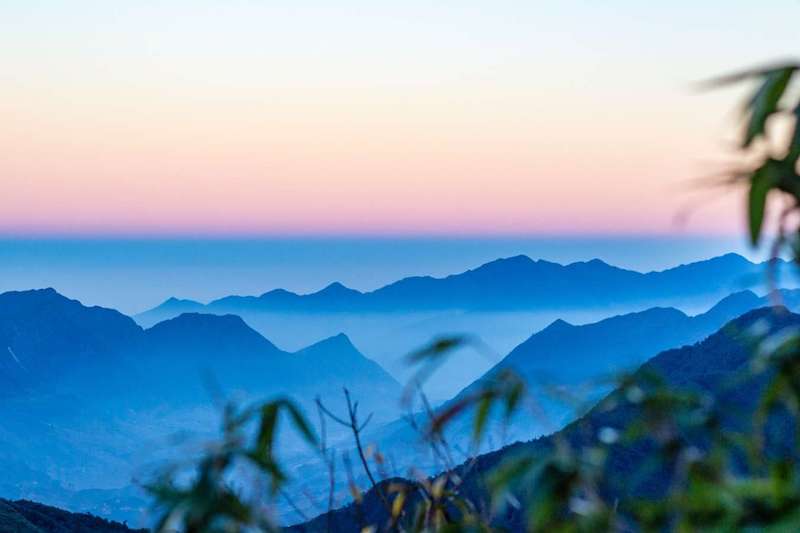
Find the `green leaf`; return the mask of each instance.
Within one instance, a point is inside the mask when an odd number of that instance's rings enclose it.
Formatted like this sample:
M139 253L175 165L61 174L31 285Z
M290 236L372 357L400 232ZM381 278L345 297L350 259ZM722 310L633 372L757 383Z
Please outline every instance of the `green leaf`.
M474 422L473 433L473 440L478 443L483 433L494 396L486 394L481 398L478 404Z
M772 188L776 187L777 181L769 166L765 164L752 175L749 193L748 202L749 228L751 241L753 245L758 245L762 229L768 194Z
M493 471L488 480L488 486L494 498L496 498L512 488L512 486L522 478L530 473L534 467L538 466L540 462L532 455L521 455L504 461L498 468Z
M447 353L468 343L470 338L463 336L454 336L452 337L444 337L436 339L427 346L419 350L414 352L408 356L409 363L416 363L427 360L434 360L439 358Z
M271 402L262 406L261 413L261 418L255 452L259 457L271 460L275 433L280 406L280 402Z
M772 72L782 69L799 69L800 65L792 62L782 62L761 67L748 69L720 76L704 81L699 84L699 88L704 89L712 89L734 84L753 78L759 78L767 75Z
M756 137L764 135L766 123L769 117L778 110L778 104L795 70L795 67L786 67L771 71L766 75L763 82L754 95L749 104L750 116L742 145L747 148Z
M311 447L316 447L318 441L316 436L310 425L298 407L292 402L287 400L284 404L287 411L288 411L294 425L297 430L304 438Z
M472 398L466 398L452 404L441 412L437 413L435 417L430 422L427 432L430 435L439 435L450 421L466 409L472 403Z
M507 421L511 418L518 405L520 400L524 394L525 390L524 384L521 382L517 382L513 384L511 389L506 396L505 407L505 413L504 415Z
M789 141L789 147L787 159L788 164L794 168L800 158L800 101L794 109L793 112L795 122L793 133Z

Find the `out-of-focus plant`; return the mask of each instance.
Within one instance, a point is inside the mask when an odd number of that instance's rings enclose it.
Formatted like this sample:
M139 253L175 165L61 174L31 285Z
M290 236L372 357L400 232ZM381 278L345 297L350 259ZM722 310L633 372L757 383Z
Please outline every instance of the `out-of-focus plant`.
M277 494L288 478L275 455L276 436L281 413L286 413L293 426L312 448L316 448L318 440L302 412L290 399L279 399L239 411L234 405L227 405L223 414L222 439L210 445L187 473L184 469L169 469L154 482L144 487L155 499L160 516L154 529L158 532L180 531L188 533L231 532L254 530L272 531L277 528L270 514L261 508L262 495L248 496L237 489L233 477L237 468L252 467L267 480L271 496Z
M769 67L752 69L717 78L706 84L711 87L725 86L753 80L758 84L742 109L744 121L739 141L738 152L742 162L729 176L734 184L744 183L748 189L748 206L747 210L750 241L757 246L763 241L764 227L772 200L778 211L776 219L776 236L772 246L775 256L789 248L795 258L799 258L800 226L797 216L800 212L800 175L797 170L800 157L800 61L782 63Z

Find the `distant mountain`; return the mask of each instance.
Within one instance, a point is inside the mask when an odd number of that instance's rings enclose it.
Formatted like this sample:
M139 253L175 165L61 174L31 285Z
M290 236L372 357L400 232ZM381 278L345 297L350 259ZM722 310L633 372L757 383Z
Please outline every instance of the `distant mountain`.
M198 401L198 395L208 397L208 386L221 387L223 392L245 393L248 398L261 398L278 393L290 393L305 400L318 395L339 397L343 388L347 387L367 401L380 399L382 404L387 398L400 398L400 384L378 365L359 352L346 335L340 334L293 353L283 351L250 327L239 316L186 313L175 318L164 321L144 331L144 340L138 358L140 368L155 373L148 381L154 393L163 398L180 397L190 391L196 395L191 399Z
M759 324L761 334L800 329L800 315L772 308L762 308L751 311L729 323L700 343L662 352L650 360L637 372L641 375L658 374L670 386L710 393L719 405L725 406L722 425L748 432L749 418L765 385L763 377L748 377L753 355L751 340L755 325ZM455 469L462 479L463 493L477 504L487 501L485 480L488 473L507 459L523 454L537 456L552 450L557 442L567 442L575 448L589 446L596 442L601 428L612 428L623 434L630 421L632 413L621 391L616 390L579 420L550 436L527 442L514 444L481 456ZM663 494L669 484L657 469L652 469L646 449L651 443L626 444L621 442L611 446L608 464L612 465L610 477L602 479L596 488L609 502L620 496L655 495ZM331 523L335 530L347 531L363 523L379 525L386 523L387 516L374 488L365 494L358 509L352 504L288 529L292 531L312 533L328 530ZM508 511L496 519L497 526L514 530L520 529L522 509L510 505ZM771 443L775 450L794 449L793 428L775 434ZM382 481L384 490L397 479ZM515 494L517 501L525 501L525 494ZM695 437L683 435L691 443ZM696 445L702 447L703 443L698 439Z
M607 318L590 324L574 325L560 319L534 334L513 349L492 368L438 408L444 409L490 383L507 369L525 381L544 416L535 423L525 419L513 419L510 427L502 428L506 438L527 439L558 428L575 418L582 405L590 405L609 390L615 377L622 373L634 370L650 357L666 349L694 343L706 337L734 318L754 309L770 305L777 295L782 304L792 309L800 309L800 290L782 290L769 297L760 297L748 290L730 294L704 313L690 316L677 309L657 307ZM378 427L372 437L380 441L382 449L393 442L406 442L416 437L405 421ZM454 442L467 442L472 432L468 415L450 425L448 437ZM567 393L575 405L557 399L559 391Z
M649 357L668 348L697 342L718 329L727 322L753 309L771 304L771 297L760 297L748 290L735 293L723 299L706 312L695 316L689 316L678 309L658 307L608 318L597 322L583 325L573 325L558 319L516 347L486 374L465 389L460 396L492 379L505 369L512 370L532 386L539 384L556 385L574 385L593 380L599 382L624 371L634 369ZM782 290L777 293L783 305L794 308L800 305L800 290Z
M367 409L374 409L387 418L395 416L402 387L378 365L361 354L343 333L293 353L281 350L236 316L186 313L144 330L128 317L113 310L85 306L50 289L0 294L0 492L0 497L27 498L51 502L74 502L80 510L107 503L113 490L126 488L136 468L173 457L180 450L167 445L169 438L214 434L220 407L212 402L216 393L243 402L288 395L309 408L317 395L331 402L341 400L343 387L348 387ZM130 506L137 496L125 494L121 505ZM87 489L104 489L92 495Z
M56 508L25 500L12 501L0 499L0 533L123 533L135 531L143 533L147 530L132 530L122 523L109 521L99 517L83 513L73 513Z
M392 402L399 398L397 382L392 378L376 363L364 357L345 334L340 334L293 353L294 363L304 380L310 385L323 383L324 380L333 380L335 387L340 390L345 385L356 393L359 389L368 388L373 394L377 393L383 400L379 405L389 411L393 410ZM349 380L343 380L341 376L349 376Z
M304 312L359 311L417 311L430 309L501 310L536 309L552 309L587 306L598 307L645 301L653 302L671 299L726 294L733 291L762 285L764 264L754 264L736 253L656 272L642 273L613 266L598 259L564 265L542 260L535 261L523 255L493 261L471 270L441 278L427 277L412 277L403 279L373 291L363 293L334 283L318 292L302 295L278 288L258 296L227 296L204 305L194 301L171 298L159 306L136 317L141 324L149 324L188 310L219 313L224 312L285 311Z
M674 308L653 308L640 312L630 313L583 325L573 325L561 320L555 321L520 344L483 376L436 409L442 411L494 379L503 369L511 369L529 384L530 400L508 425L502 422L500 409L490 413L487 422L487 436L480 450L489 451L516 440L527 440L559 429L579 416L613 387L612 378L622 372L633 371L649 358L666 349L694 343L715 332L730 320L753 309L770 304L772 298L760 297L750 291L740 291L724 298L704 313L692 317ZM401 464L413 464L418 470L431 473L442 467L425 444L420 444L419 433L409 425L407 417L389 423L375 426L364 435L364 439ZM474 412L469 409L449 424L446 433L447 441L458 449L468 449L473 429L472 418ZM800 307L800 290L786 290L777 295L785 305L795 308ZM417 413L419 424L424 425L428 419L425 413ZM537 412L537 416L529 417L529 407Z
M52 289L0 293L0 398L34 386L48 386L58 388L83 369L108 365L108 355L129 346L142 336L142 329L130 318L114 310L97 307L85 307L77 301L65 298Z
M345 335L341 334L313 345L294 354L283 351L250 327L239 316L185 313L144 330L130 318L114 310L84 306L77 301L65 298L52 289L0 293L0 383L5 384L0 394L18 395L31 388L40 391L89 394L104 381L135 381L137 391L155 384L162 399L183 387L202 386L202 377L223 379L232 389L248 389L256 395L271 390L284 393L299 389L340 389L353 383L379 387L381 395L392 390L399 392L399 384L376 364L362 355ZM169 386L161 390L165 380L169 380Z

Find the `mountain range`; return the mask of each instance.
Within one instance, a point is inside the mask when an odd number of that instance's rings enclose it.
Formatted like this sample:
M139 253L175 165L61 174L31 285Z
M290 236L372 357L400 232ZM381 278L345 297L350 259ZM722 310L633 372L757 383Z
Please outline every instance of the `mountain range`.
M692 316L673 308L653 308L640 312L628 313L581 325L573 325L559 319L534 334L509 352L496 366L434 410L443 413L493 381L503 370L511 370L528 384L528 393L520 411L509 420L505 420L500 409L489 411L486 421L486 437L478 451L489 452L506 443L529 440L557 430L574 420L611 390L618 376L635 370L638 366L665 349L693 344L714 333L731 320L756 308L771 305L777 301L790 308L800 308L800 290L783 290L767 296L759 296L750 291L741 291L725 297L705 312ZM420 438L419 432L410 425L407 415L400 419L370 428L362 438L399 465L412 465L417 471L434 473L445 466ZM447 426L445 433L446 439L456 450L471 450L474 409L465 410ZM315 485L325 485L323 465L305 468L301 491L313 491ZM415 414L419 427L424 427L429 418L424 411ZM458 352L450 355L458 361Z
M709 394L722 413L722 427L749 432L750 417L766 384L764 376L751 375L754 336L763 337L800 328L800 315L792 314L785 309L772 307L753 310L732 321L699 343L663 351L646 362L635 374L635 379L646 383L646 376L658 375L671 390L686 390ZM581 449L597 443L602 429L607 428L623 435L631 423L634 412L625 390L615 389L584 416L551 435L526 442L519 442L480 456L456 468L455 472L462 481L462 493L480 507L479 502L488 501L485 480L491 470L518 456L541 457L554 450L558 442L568 443L572 449ZM651 437L645 436L643 440L632 443L622 441L609 445L610 474L596 488L608 501L645 494L657 497L668 489L668 479L657 469L651 469L649 459L653 444ZM357 530L361 523L377 525L381 532L388 517L375 488L362 495L360 507L352 504L293 527L289 531L312 533L329 530ZM495 518L495 526L514 530L522 529L524 507L510 506L507 511ZM769 449L775 452L793 444L793 432L788 430L773 434ZM388 479L381 482L381 491L400 484L415 485L401 479ZM702 447L704 435L683 434L689 444ZM516 487L514 497L516 501L527 501L525 484ZM414 495L405 500L414 503Z
M293 353L283 351L250 327L239 316L186 313L143 330L131 318L111 309L88 307L62 296L52 289L0 293L0 344L4 353L0 354L0 380L3 396L16 396L33 391L64 394L79 392L84 395L101 385L107 401L124 395L108 393L111 387L118 387L140 400L164 401L169 398L179 398L209 379L218 381L224 392L247 391L251 396L262 397L268 393L304 390L337 391L346 385L358 391L363 384L365 394L380 397L399 391L399 384L376 364L362 355L343 333ZM149 399L143 392L153 387L155 396Z
M317 395L332 402L340 399L345 386L380 418L398 416L390 399L400 397L400 385L378 365L361 354L343 333L291 353L281 350L236 316L187 313L144 330L127 316L110 309L85 306L50 289L0 293L0 437L0 496L11 498L33 498L68 507L80 504L81 510L98 510L110 505L129 510L114 516L134 520L142 505L141 495L128 489L134 475L147 473L139 469L169 460L186 451L168 443L178 437L185 441L217 434L220 401L229 399L242 403L278 396L291 396L309 409ZM291 450L292 440L283 443Z
M500 436L507 441L526 440L557 429L568 423L608 392L619 377L634 370L651 357L666 349L692 344L705 338L733 319L754 309L772 305L777 302L790 309L800 309L800 289L777 291L768 296L759 296L748 290L731 294L703 313L691 316L677 309L657 307L638 312L622 314L587 324L574 325L559 319L532 335L513 349L492 368L436 409L442 412L496 381L507 370L525 382L528 388L530 405L539 411L539 416L534 420L527 416L513 418L505 423L499 413L490 413L487 422L491 435ZM370 436L388 453L397 442L408 443L418 438L404 418L376 429ZM448 427L448 440L466 445L471 437L471 411L467 410ZM403 444L407 456L415 447ZM497 443L493 441L483 449L492 449ZM418 417L424 420L427 416L419 412Z
M597 386L625 372L636 368L654 354L672 347L692 344L704 338L731 320L751 310L778 302L789 309L800 309L800 290L783 289L766 296L759 296L748 290L734 293L724 298L704 313L691 316L675 308L655 307L642 311L618 315L588 324L574 325L560 319L555 321L517 346L488 372L457 395L457 399L493 380L504 370L511 370L530 385L575 386L594 382Z
M148 324L188 311L223 312L318 312L415 311L437 309L500 310L584 307L604 307L633 302L654 302L705 296L721 296L733 291L762 285L764 264L753 263L739 255L731 253L703 261L682 265L662 271L643 273L612 266L598 259L564 265L543 260L535 260L523 255L495 260L470 270L442 278L423 276L405 278L370 292L360 292L335 282L315 293L299 294L278 288L257 296L227 296L205 304L191 300L171 298L154 308L136 316L137 322Z
M0 293L0 418L0 465L9 474L0 483L1 497L33 497L75 509L76 498L86 498L80 509L95 509L113 499L130 509L141 509L142 499L125 486L133 474L131 465L170 458L162 449L166 437L182 434L214 434L215 398L231 398L243 402L285 393L302 399L308 408L317 394L329 403L340 400L342 386L347 386L366 408L376 412L374 440L386 442L386 436L410 450L408 433L393 433L399 423L380 426L400 415L393 408L402 388L380 365L364 357L345 334L337 334L302 349L283 351L240 318L215 306L176 301L182 312L146 328L116 310L84 306L50 289ZM412 306L412 287L430 307L442 302L488 308L503 296L522 305L581 306L580 289L590 291L585 301L612 303L703 294L709 296L732 286L756 286L759 266L733 254L648 275L619 269L598 261L560 265L520 257L495 261L472 271L442 279L410 278L392 285L395 296L386 300ZM507 367L534 383L544 380L555 386L570 386L636 366L660 350L698 341L738 315L771 302L747 290L726 297L706 312L692 317L674 308L657 307L582 325L557 320L520 344L483 376L450 401L457 400ZM284 292L267 299L302 310L365 309L362 298L377 293L359 293L336 284L312 298ZM544 429L524 422L518 438L541 434ZM781 297L790 308L798 304L800 293L782 290ZM534 272L553 274L540 283L525 281ZM652 283L665 285L659 292L649 287ZM614 285L623 296L612 296ZM100 490L87 498L87 489ZM594 397L609 389L597 388Z

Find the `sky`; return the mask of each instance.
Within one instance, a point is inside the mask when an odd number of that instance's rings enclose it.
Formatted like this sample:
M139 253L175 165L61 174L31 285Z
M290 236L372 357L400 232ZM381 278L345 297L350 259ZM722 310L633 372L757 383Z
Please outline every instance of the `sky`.
M613 1L407 1L402 2L222 0L0 0L0 147L0 234L11 236L552 235L736 234L742 230L740 195L698 187L696 179L714 173L728 156L736 106L746 89L698 93L692 83L739 68L797 55L798 1L692 1L657 2Z

